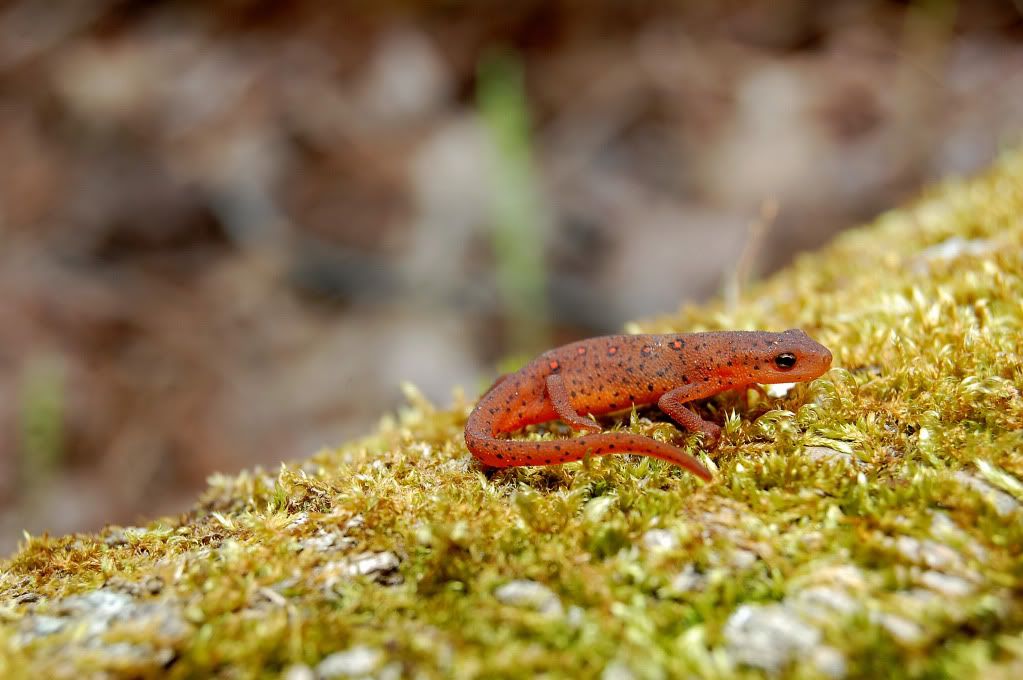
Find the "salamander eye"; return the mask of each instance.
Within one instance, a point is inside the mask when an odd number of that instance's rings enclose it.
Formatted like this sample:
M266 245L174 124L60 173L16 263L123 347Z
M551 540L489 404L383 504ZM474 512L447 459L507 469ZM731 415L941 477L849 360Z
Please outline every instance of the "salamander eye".
M775 365L781 370L789 370L793 368L796 362L796 357L793 353L785 352L776 356L774 360Z

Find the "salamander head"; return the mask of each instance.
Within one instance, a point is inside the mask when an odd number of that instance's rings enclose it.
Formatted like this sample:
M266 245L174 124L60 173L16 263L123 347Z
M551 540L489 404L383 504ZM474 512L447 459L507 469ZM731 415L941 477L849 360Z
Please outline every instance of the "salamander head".
M750 352L753 366L752 374L756 382L763 384L801 382L811 380L820 376L830 368L833 355L827 348L813 340L804 331L797 329L791 329L781 333L762 333L760 342L756 342Z

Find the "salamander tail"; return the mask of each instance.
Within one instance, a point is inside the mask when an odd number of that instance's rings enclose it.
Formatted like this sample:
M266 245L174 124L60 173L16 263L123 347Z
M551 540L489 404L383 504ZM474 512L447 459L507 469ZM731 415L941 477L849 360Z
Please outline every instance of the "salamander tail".
M654 457L681 466L706 481L712 480L712 473L696 459L677 447L659 442L648 437L620 432L609 432L586 435L566 440L528 441L500 439L490 435L482 428L467 427L465 432L467 448L482 464L493 467L532 466L559 464L580 460L587 456L596 456L629 453Z

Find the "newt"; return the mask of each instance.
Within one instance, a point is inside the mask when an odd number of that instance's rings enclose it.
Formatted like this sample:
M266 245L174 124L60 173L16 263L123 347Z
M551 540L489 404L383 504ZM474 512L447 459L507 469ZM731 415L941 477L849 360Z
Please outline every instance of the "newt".
M832 353L801 330L793 329L782 332L748 331L726 331L648 335L610 335L578 341L545 352L519 370L499 377L477 404L467 420L464 437L469 451L486 467L553 465L579 460L587 456L629 453L651 456L681 466L708 482L713 475L697 460L679 448L647 437L623 432L604 432L597 422L580 414L600 415L654 403L689 433L703 433L705 444L713 448L720 439L721 428L688 408L686 404L724 391L763 384L804 382L818 377L830 368ZM528 425L559 419L573 429L591 432L575 438L534 442L499 438Z

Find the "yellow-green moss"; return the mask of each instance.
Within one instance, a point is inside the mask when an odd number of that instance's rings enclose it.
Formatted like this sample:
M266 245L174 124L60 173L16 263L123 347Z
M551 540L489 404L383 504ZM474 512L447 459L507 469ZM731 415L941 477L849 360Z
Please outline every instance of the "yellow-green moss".
M470 403L460 398L451 410L438 410L409 389L410 406L368 438L268 472L216 478L194 512L138 528L112 528L98 535L32 538L0 568L0 677L72 677L107 670L116 675L276 677L289 668L298 677L335 652L346 653L319 667L381 677L738 677L1023 677L1023 360L1023 154L1013 154L977 180L941 187L910 208L883 216L753 289L735 309L713 304L634 325L644 331L803 327L833 350L836 367L825 378L745 408L737 395L722 395L704 408L727 425L725 441L713 459L718 481L708 486L657 460L617 457L552 468L481 472L466 453L461 432ZM656 412L641 412L613 425L696 446ZM539 427L524 437L566 436L564 430Z

